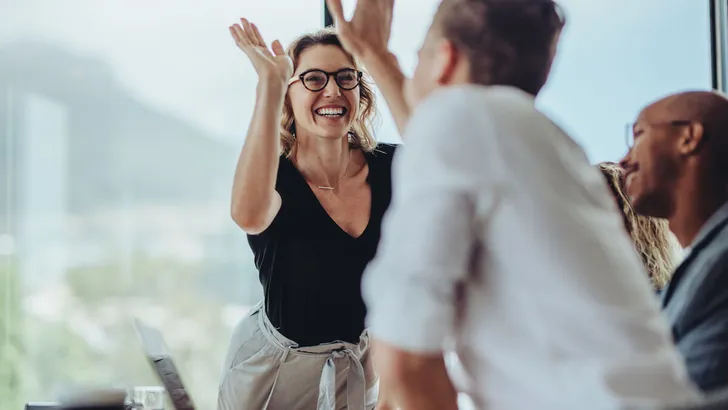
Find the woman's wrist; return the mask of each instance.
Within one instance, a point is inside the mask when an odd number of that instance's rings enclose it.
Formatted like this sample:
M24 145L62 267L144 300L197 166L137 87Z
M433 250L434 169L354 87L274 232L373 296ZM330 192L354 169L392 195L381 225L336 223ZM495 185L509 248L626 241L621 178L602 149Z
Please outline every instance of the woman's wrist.
M256 88L256 92L259 98L278 99L282 101L285 96L287 89L286 84L282 81L278 79L267 79L261 78L258 83Z

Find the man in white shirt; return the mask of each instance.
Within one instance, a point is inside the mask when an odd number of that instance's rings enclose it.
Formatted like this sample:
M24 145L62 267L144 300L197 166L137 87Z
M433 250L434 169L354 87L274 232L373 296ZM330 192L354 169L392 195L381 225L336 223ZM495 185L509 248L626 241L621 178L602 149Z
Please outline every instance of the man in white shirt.
M395 161L393 199L384 223L378 254L365 273L363 291L373 343L375 367L380 377L383 408L456 410L456 390L448 376L442 352L453 346L471 382L466 391L479 409L615 409L689 402L700 397L687 377L640 262L623 227L623 223L600 173L590 165L582 149L534 107L534 100L548 75L564 20L551 0L443 0L419 54L419 63L407 91L411 116L399 105L391 109L408 145ZM401 103L392 87L399 74L385 74L389 54L372 46L388 40L388 27L378 22L391 20L390 0L362 0L350 22L345 21L338 1L329 0L344 44L364 61L391 105ZM370 31L379 23L380 35L367 44L357 14L368 17Z

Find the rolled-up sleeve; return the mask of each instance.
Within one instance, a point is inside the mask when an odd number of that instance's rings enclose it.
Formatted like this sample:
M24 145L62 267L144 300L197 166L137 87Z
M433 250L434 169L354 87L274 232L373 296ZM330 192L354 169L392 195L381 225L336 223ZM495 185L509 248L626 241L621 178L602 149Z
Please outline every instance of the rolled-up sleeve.
M424 102L411 119L405 137L407 144L395 161L392 204L383 222L381 241L376 256L365 272L361 289L368 309L367 324L373 337L405 350L425 353L441 351L446 337L452 334L455 318L457 285L467 277L475 242L476 188L482 188L481 168L484 157L475 153L479 148L468 143L473 133L473 125L469 122L462 103L447 97Z

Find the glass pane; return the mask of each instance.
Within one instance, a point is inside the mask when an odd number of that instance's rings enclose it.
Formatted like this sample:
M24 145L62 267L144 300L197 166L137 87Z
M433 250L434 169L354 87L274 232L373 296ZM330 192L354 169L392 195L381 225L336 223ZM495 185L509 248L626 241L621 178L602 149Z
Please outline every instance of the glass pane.
M688 89L710 89L712 85L711 66L709 1L651 0L637 2L626 0L601 1L561 0L568 20L551 77L539 100L540 107L575 138L582 145L593 162L613 161L622 157L626 151L624 132L625 124L632 122L643 106L667 94Z
M321 28L321 4L289 0L272 0L243 5L237 0L190 1L88 0L2 2L0 40L0 409L20 409L26 401L50 401L73 386L130 386L159 385L144 357L130 320L137 316L162 330L199 408L215 408L218 382L231 328L263 295L245 236L229 217L230 190L234 168L254 103L256 77L251 65L231 39L227 28L243 14L258 24L267 40L279 39L285 44L299 34Z
M567 15L568 22L549 82L538 100L540 108L569 132L584 148L592 161L616 160L625 153L624 124L631 122L643 105L663 95L685 89L711 87L711 71L709 1L661 0L645 0L637 2L628 0L599 1L593 0L559 0ZM395 4L395 14L390 47L397 55L406 73L411 74L416 64L416 53L438 4L437 0L398 0ZM396 127L382 103L382 124L377 135L381 141L397 140ZM353 11L355 0L344 0L345 12L350 15Z

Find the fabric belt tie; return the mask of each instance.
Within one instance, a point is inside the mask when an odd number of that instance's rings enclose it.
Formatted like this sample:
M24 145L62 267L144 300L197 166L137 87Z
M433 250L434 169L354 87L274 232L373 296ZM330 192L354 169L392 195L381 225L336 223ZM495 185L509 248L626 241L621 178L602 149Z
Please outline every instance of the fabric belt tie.
M327 359L322 370L319 388L319 392L317 410L336 410L336 363L337 359L348 358L346 375L347 379L347 409L352 410L366 410L366 384L363 366L351 349L341 349L331 353Z

